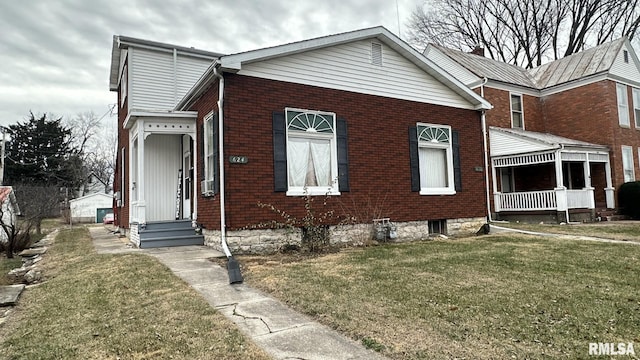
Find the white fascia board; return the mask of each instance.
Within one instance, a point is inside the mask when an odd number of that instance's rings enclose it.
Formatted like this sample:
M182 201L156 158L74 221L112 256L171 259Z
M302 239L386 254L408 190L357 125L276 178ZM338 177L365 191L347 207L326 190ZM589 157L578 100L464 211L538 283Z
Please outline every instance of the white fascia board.
M119 44L119 40L118 36L114 35L113 38L111 57L110 75L109 86L109 91L117 91L119 79L119 67L121 62L120 60L121 54L121 50Z
M123 126L124 128L129 129L140 118L168 119L177 120L175 119L195 120L197 119L198 111L154 111L148 110L130 109L125 119Z
M577 88L586 85L600 81L605 80L611 77L608 73L608 71L603 72L585 77L572 81L546 88L540 91L540 96L546 96Z
M606 74L608 75L606 78L613 81L627 85L638 88L640 88L640 83L637 82L632 80L615 75L611 74Z

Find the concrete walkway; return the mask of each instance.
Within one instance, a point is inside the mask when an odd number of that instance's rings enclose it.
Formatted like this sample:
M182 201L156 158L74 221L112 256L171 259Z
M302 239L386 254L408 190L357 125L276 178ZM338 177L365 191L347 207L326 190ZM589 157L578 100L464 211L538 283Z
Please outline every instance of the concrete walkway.
M127 246L126 239L119 238L102 227L89 227L97 253L138 253L150 255L157 258L202 295L208 303L238 325L241 330L275 359L306 359L310 360L331 359L385 359L385 358L331 329L315 322L306 316L292 310L280 302L244 284L229 285L227 270L208 260L213 257L225 257L222 253L205 246L191 246L149 249L138 249Z
M491 224L490 229L491 234L512 232L545 237L553 237L568 240L576 240L589 241L611 243L621 244L636 245L636 246L640 245L640 242L632 241L619 240L588 236L551 233L537 232L518 229L503 227L497 225Z

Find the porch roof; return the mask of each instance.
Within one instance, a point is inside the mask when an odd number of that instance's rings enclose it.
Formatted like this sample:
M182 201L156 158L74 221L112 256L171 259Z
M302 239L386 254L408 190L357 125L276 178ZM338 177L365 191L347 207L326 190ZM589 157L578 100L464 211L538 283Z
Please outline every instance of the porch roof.
M565 149L580 150L592 152L609 152L608 146L595 144L551 134L515 129L511 129L494 127L490 127L489 134L491 141L490 152L492 157L513 155L531 153L536 153L558 149Z

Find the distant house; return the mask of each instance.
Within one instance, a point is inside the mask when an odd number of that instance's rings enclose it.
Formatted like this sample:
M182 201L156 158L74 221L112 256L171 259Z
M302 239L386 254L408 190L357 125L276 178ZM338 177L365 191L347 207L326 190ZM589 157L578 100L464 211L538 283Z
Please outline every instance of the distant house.
M202 228L206 243L219 247L221 234L226 234L230 248L242 251L273 251L289 240L284 233L254 226L280 219L277 214L257 204L270 204L295 217L305 216L305 196L313 196L318 207L326 200L326 209L333 210L337 217L326 224L332 226L356 212L386 216L397 225L398 239L417 239L440 233L453 234L477 230L486 220L486 208L482 116L492 106L479 95L384 28L376 27L231 55L222 55L183 47L115 36L112 55L111 90L119 92L119 150L114 188L118 200L117 223L141 248L153 236L162 236L156 226L187 222ZM332 241L349 241L350 234L334 227ZM358 219L371 225L370 215Z
M490 181L492 185L491 210L495 218L510 219L522 215L537 215L538 219L556 221L577 220L589 220L615 207L615 189L625 182L634 180L639 165L634 156L640 156L640 65L637 55L627 39L622 38L529 70L476 55L431 45L425 51L425 55L489 101L495 107L486 113L491 164Z
M9 226L16 226L17 222L17 218L20 214L19 206L14 192L12 186L0 186L0 209L1 211L0 218L2 222L2 225ZM6 242L8 239L7 233L0 229L0 242Z
M102 222L104 216L108 213L113 213L112 207L113 205L113 197L114 196L102 193L94 193L78 198L69 201L72 222L77 223L81 222L84 223L97 223Z

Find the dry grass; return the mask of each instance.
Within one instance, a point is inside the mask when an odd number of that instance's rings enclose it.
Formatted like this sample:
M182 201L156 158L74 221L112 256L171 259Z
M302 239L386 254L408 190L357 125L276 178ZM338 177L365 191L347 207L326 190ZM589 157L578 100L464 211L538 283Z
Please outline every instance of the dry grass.
M500 223L495 225L524 230L542 232L582 236L587 236L626 241L633 241L640 242L640 221L616 221L614 222L608 222L560 225L558 224L542 224L510 223Z
M7 285L12 285L7 275L9 271L16 268L20 268L22 266L22 262L21 257L15 255L13 259L8 259L3 252L0 256L0 286Z
M637 325L640 321L640 246L557 240L524 236L489 236L480 238L392 245L350 250L337 254L292 262L276 258L268 261L260 257L247 257L240 259L247 268L246 277L250 284L271 293L293 307L346 334L367 346L395 359L465 358L469 359L540 358L588 358L588 342L640 342Z
M22 296L15 312L0 333L0 358L7 359L263 359L269 358L240 333L237 328L208 305L197 293L154 258L137 254L115 255L99 255L94 252L86 228L61 231L42 264L48 281L41 285L27 290Z

